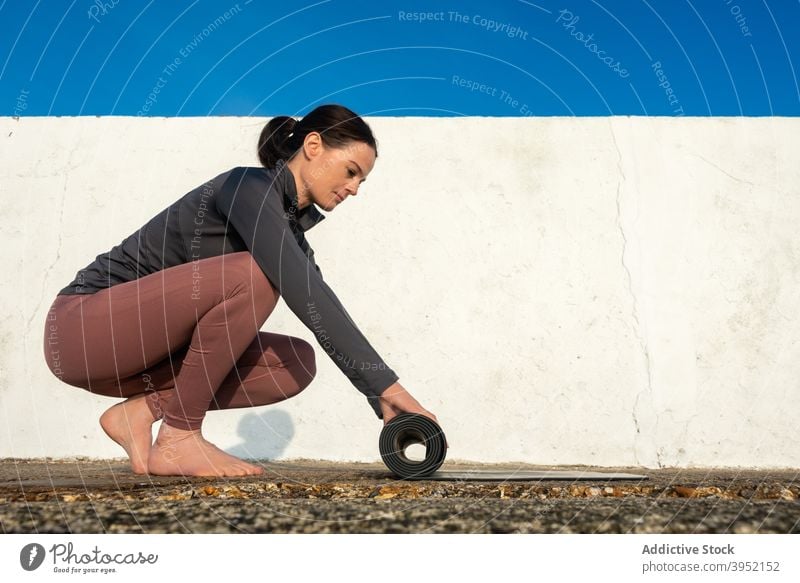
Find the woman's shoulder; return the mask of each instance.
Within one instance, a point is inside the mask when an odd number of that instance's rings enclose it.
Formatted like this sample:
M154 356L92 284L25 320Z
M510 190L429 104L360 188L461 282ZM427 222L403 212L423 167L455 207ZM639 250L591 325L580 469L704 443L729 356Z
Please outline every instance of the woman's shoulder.
M263 199L267 205L273 206L278 210L283 210L283 199L287 190L285 174L278 172L278 168L266 168L262 166L236 166L217 175L213 180L213 192L218 205L222 204L224 206L233 205L237 199L246 198L257 196ZM264 196L269 193L275 196Z
M210 186L214 193L219 192L222 187L231 177L235 175L239 177L239 181L244 182L248 182L252 180L265 177L266 169L258 167L240 166L235 166L219 173L207 180L205 184Z
M262 166L236 166L218 175L214 180L216 189L221 188L231 179L236 183L232 187L237 190L244 186L249 186L261 190L268 190L273 189L282 192L285 187L283 177L283 173L279 173L279 168L266 168Z
M215 177L214 180L220 179L225 180L235 173L245 179L260 179L269 178L275 175L276 168L268 169L262 166L237 166L224 171Z

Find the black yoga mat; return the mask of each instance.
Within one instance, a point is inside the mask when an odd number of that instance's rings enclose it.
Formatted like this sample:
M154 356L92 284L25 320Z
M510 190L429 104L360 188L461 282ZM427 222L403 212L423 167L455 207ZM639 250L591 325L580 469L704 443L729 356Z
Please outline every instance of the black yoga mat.
M382 429L379 440L379 449L383 461L390 470L399 477L406 479L428 476L436 471L443 463L446 455L446 443L444 434L438 424L422 414L402 413L393 418ZM426 448L425 459L420 461L412 460L405 455L405 449L412 444L423 444Z
M520 470L503 471L487 470L468 470L464 471L452 470L437 471L444 462L447 450L445 436L439 425L427 417L419 414L403 413L394 418L382 428L379 440L379 448L382 460L389 470L402 479L503 481L510 480L601 480L648 479L647 476L623 473L608 473L568 470L546 470L542 471ZM411 444L423 444L427 448L424 460L418 461L409 459L405 454L405 449Z

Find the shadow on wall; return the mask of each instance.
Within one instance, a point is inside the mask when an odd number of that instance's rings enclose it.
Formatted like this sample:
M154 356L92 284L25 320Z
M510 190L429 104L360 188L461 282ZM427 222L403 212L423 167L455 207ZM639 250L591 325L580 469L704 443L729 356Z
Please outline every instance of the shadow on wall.
M279 410L269 410L262 414L250 413L243 416L237 427L237 434L243 442L225 450L229 454L245 459L262 459L273 460L282 456L288 444L295 434L294 425L289 414Z

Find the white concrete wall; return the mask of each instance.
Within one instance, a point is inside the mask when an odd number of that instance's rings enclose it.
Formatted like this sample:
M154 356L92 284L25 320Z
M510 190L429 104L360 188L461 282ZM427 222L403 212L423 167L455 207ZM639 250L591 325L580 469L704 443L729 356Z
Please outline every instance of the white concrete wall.
M449 460L554 464L800 468L797 434L800 417L800 120L781 118L369 118L379 141L379 159L360 196L345 203L308 235L324 274L355 320L414 396L438 416L450 443ZM231 166L257 164L254 145L265 118L0 118L2 140L3 260L0 370L0 457L118 457L124 452L106 437L96 419L115 400L66 385L51 375L43 360L42 345L46 313L56 293L85 265L187 191ZM269 407L208 413L204 431L210 440L233 453L277 459L306 458L379 462L377 442L381 426L364 399L319 349L317 380L297 398ZM315 339L282 303L263 328Z

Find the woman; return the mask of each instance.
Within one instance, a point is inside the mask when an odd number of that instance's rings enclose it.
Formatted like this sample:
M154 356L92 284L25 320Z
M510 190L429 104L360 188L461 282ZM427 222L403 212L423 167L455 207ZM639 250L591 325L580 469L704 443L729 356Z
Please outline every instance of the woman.
M378 148L369 126L351 110L338 105L321 105L299 121L283 116L273 118L262 131L257 148L262 167L238 167L221 174L186 194L112 249L100 255L59 292L48 314L43 348L50 370L65 383L103 395L127 398L106 411L99 420L103 430L129 454L133 472L158 475L239 476L264 473L262 468L227 454L203 438L201 428L206 411L272 404L296 395L312 381L316 371L313 347L301 338L259 331L280 297L312 332L331 359L364 395L384 424L401 412L419 413L437 420L399 384L397 376L376 353L325 282L304 233L325 218L314 206L330 212L359 189L374 166ZM151 425L161 419L156 439L152 442Z

